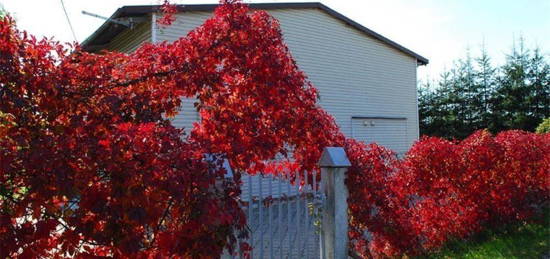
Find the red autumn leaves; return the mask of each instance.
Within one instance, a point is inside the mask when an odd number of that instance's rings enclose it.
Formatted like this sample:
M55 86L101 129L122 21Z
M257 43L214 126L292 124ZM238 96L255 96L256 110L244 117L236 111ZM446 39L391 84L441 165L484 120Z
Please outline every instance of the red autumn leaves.
M506 131L494 136L485 131L479 131L462 141L453 142L437 138L424 138L418 142L409 150L404 159L399 160L389 151L375 145L366 146L348 141L347 150L353 165L348 176L348 187L350 188L351 234L357 249L380 257L406 254L413 255L436 249L452 238L464 238L483 229L498 226L516 220L527 219L542 208L550 197L550 185L548 181L550 172L550 134L537 134L519 131ZM363 237L364 231L368 231L371 236L368 240Z
M0 257L77 257L108 256L125 258L174 257L217 257L224 247L234 246L235 236L245 229L245 220L236 200L240 190L234 182L214 183L224 173L219 163L205 163L206 153L228 158L235 170L261 169L266 161L291 147L298 151L295 156L303 169L314 168L323 146L332 145L334 137L343 139L332 119L316 105L317 93L294 63L283 41L277 21L264 12L252 12L242 3L223 4L215 10L214 16L187 36L171 44L145 45L132 54L106 52L99 55L82 52L79 48L70 51L55 42L44 40L38 41L17 29L10 18L3 19L0 25L0 103L2 128L0 138L0 183ZM198 97L197 105L202 117L189 136L185 136L166 119L178 112L181 97Z
M278 22L263 11L251 12L245 4L225 0L211 19L175 43L146 44L130 55L107 52L100 55L68 50L56 42L36 39L18 31L10 18L2 19L0 26L0 257L109 257L132 258L168 257L173 258L218 257L224 247L231 247L245 226L245 218L236 200L240 190L233 182L214 183L224 172L218 161L205 163L206 153L228 159L235 170L254 172L269 170L273 166L265 161L292 150L293 169L314 172L323 147L344 145L353 165L349 172L351 236L359 249L369 248L376 254L416 253L439 245L450 236L465 236L498 219L510 220L528 216L548 192L548 136L517 132L502 133L494 138L482 132L459 144L432 138L417 143L402 162L378 146L367 147L343 136L331 116L318 106L316 91L296 65L283 41ZM202 119L186 137L167 118L178 113L181 97L198 97L197 105ZM365 229L370 231L372 239L366 240L360 236ZM166 6L170 18L176 7Z

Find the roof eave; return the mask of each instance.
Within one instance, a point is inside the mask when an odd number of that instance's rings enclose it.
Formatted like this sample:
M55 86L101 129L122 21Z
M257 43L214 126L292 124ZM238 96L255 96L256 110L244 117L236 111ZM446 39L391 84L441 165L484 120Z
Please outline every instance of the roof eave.
M330 15L359 30L371 36L416 59L418 65L426 65L429 63L428 59L385 37L373 31L319 2L295 2L293 3L252 3L248 5L253 9L263 9L267 10L271 9L294 8L316 8L326 12ZM161 5L141 5L139 6L124 6L118 9L111 15L110 19L114 19L122 17L143 16L141 15L159 11ZM93 42L113 24L107 20L91 35L87 39L82 42L81 46L86 50L93 49L94 47ZM219 4L192 4L190 5L178 5L177 7L179 12L188 11L213 11Z
M104 22L104 23L89 36L80 44L83 48L87 47L90 42L96 39L99 35L105 31L111 22L107 21ZM120 14L121 10L121 8L118 8L109 18L109 19L113 19L117 18Z

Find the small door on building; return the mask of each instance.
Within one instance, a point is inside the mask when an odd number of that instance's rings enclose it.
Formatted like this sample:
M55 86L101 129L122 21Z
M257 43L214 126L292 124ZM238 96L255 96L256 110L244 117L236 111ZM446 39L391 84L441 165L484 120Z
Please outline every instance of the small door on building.
M352 117L352 123L351 136L357 140L362 141L368 144L374 142L392 150L398 154L403 155L408 150L409 146L407 132L407 122L406 118L392 117L385 118L383 117Z

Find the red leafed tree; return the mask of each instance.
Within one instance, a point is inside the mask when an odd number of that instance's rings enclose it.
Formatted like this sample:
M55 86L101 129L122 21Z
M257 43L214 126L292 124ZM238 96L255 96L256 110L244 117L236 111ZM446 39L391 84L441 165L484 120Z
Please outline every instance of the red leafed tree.
M318 137L336 129L335 122L316 106L316 92L296 66L283 42L278 22L264 12L250 12L245 4L224 2L206 22L185 37L171 44L145 45L132 54L106 52L100 55L85 53L78 48L68 49L54 41L37 39L17 30L13 21L7 16L0 24L0 257L19 257L23 258L108 256L117 257L217 257L224 247L229 247L235 242L234 233L243 235L245 220L235 198L241 190L233 182L216 183L216 178L224 173L218 160L207 163L203 160L206 153L229 159L235 169L263 168L263 161L285 151L289 144L298 150L315 150L296 157L304 168L313 168L322 146L331 142ZM198 96L198 108L203 119L188 137L172 126L168 117L176 114L183 96L189 97Z
M522 132L506 132L493 137L482 131L459 143L433 138L421 139L401 161L390 151L376 145L367 145L345 138L329 115L318 106L316 91L296 65L283 41L278 22L265 12L251 11L238 1L223 1L212 17L185 37L172 43L146 44L131 54L107 52L97 55L66 47L50 40L38 40L17 29L9 16L0 21L0 257L37 258L41 257L194 258L218 257L224 248L235 247L235 235L246 235L244 215L237 201L239 171L264 172L277 167L264 162L292 150L293 162L286 165L294 170L318 173L316 165L324 146L344 146L352 163L347 181L350 192L350 236L355 249L365 255L386 256L420 253L439 246L451 237L464 237L494 221L526 218L549 197L550 135L539 135ZM201 119L188 136L172 126L169 118L178 112L181 97L196 97ZM226 157L236 171L236 182L219 180L224 173L220 161ZM167 5L163 9L170 14L160 22L169 24L176 9Z

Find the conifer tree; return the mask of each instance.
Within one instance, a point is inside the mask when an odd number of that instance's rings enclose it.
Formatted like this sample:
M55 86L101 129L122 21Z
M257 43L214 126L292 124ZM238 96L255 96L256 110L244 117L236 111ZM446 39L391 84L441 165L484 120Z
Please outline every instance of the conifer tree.
M477 67L476 75L476 94L474 97L474 103L478 116L476 126L477 129L486 128L492 129L493 120L491 98L495 89L495 75L496 69L492 66L490 57L483 43L481 50L480 56L475 59Z
M465 58L458 60L450 70L442 73L439 82L424 86L419 91L419 109L421 134L426 135L460 139L464 138L477 130L486 128L495 133L505 130L514 129L533 131L542 120L550 115L550 65L542 51L538 48L531 50L526 47L524 39L520 37L518 46L514 44L503 65L495 68L483 44L480 55L472 58L468 50ZM437 85L436 89L431 89L433 85Z

